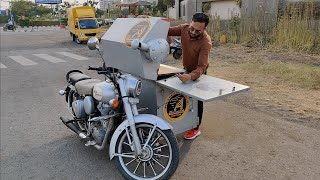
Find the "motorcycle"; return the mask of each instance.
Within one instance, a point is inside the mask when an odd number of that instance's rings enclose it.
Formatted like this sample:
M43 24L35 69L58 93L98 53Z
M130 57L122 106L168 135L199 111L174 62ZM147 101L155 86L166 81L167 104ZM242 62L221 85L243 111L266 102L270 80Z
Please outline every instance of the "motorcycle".
M170 47L170 52L172 52L173 57L176 59L180 59L182 55L182 51L181 40L180 40L176 38L175 37L174 41ZM173 53L172 51L173 49Z
M109 156L111 161L114 157L116 166L125 179L169 179L173 174L177 168L179 161L179 150L176 139L171 126L162 119L154 115L148 114L140 114L140 112L148 108L137 109L141 92L141 81L137 78L130 74L122 72L114 68L102 66L97 68L89 66L88 70L96 71L97 73L105 76L105 81L94 79L84 74L79 70L73 70L67 73L66 78L68 84L65 89L59 91L60 95L64 96L68 106L73 116L71 119L60 117L63 123L80 137L86 141L85 146L92 146L99 150L105 149L109 143ZM99 48L99 40L96 38L90 38L88 42L89 49L98 51L102 57Z
M13 22L9 21L11 22L6 23L3 28L3 31L11 30L14 31L16 30L16 28Z

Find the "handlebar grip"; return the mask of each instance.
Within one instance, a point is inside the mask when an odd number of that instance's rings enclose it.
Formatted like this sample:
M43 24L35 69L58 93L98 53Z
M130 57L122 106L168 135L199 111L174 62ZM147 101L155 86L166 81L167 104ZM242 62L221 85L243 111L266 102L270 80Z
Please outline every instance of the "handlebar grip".
M88 70L95 70L98 71L103 69L101 68L97 68L89 66Z

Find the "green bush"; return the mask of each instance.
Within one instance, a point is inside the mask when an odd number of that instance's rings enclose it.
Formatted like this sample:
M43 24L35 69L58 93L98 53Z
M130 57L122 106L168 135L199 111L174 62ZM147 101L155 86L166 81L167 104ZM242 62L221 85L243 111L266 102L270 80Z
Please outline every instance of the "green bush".
M29 27L30 25L30 19L29 18L25 18L25 20L23 20L20 18L19 18L17 23L18 23L19 26L23 27L27 26L25 27Z
M60 21L61 24L65 24L66 26L68 19L66 18L61 18Z
M56 25L60 25L60 21L52 21L38 20L32 20L30 23L31 26L49 26Z

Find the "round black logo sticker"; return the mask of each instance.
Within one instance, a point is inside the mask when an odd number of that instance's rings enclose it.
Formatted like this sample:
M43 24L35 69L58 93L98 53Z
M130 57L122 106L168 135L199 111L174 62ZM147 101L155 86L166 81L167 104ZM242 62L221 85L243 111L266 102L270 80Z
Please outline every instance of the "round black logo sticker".
M167 120L168 119L170 121L178 121L182 119L187 113L189 108L189 97L178 93L174 92L167 97L165 103L163 110L163 112Z

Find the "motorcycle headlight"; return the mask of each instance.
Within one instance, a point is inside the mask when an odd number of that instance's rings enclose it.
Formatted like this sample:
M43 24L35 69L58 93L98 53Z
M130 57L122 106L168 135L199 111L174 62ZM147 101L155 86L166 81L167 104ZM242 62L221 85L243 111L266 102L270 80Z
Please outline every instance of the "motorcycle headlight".
M139 96L141 94L142 84L141 86L141 81L138 79L131 76L127 76L126 81L127 94L130 96L135 97Z

